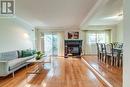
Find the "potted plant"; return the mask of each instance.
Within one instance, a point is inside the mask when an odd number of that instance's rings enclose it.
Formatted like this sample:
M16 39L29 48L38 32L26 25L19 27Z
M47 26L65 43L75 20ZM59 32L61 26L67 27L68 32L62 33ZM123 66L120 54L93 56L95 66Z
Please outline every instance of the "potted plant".
M40 51L37 51L36 54L36 60L37 60L41 59L44 54Z

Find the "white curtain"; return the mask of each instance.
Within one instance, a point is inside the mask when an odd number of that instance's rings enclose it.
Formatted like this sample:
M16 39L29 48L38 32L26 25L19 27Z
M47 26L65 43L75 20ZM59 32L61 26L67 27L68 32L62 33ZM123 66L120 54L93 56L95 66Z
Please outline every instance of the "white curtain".
M44 32L44 35L43 36L44 36L44 40L46 35L50 35L50 39L51 39L51 41L49 40L49 43L48 40L46 39L46 41L42 41L44 46L41 46L43 49L45 51L46 48L46 52L47 54L52 54L54 52L55 53L55 51L57 56L64 56L64 32L61 31L55 31L55 32ZM50 45L52 45L54 43L56 44L54 45L56 47L57 50L52 49L53 48L53 46L52 47ZM56 42L54 42L52 41L53 39L52 39L55 35L56 39L55 40ZM52 52L48 52L49 49L52 49ZM47 43L45 44L45 43ZM46 41L47 41L47 42ZM46 46L45 45L46 45ZM45 47L44 47L45 46Z
M58 56L64 56L64 32L57 32L58 38Z
M99 31L92 30L88 30L90 31L86 31L86 54L96 54L97 52L97 51L96 43L109 43L111 40L111 36L110 38L111 34L110 36L110 30L97 30Z
M44 52L44 33L41 33L40 38L41 47L41 51Z

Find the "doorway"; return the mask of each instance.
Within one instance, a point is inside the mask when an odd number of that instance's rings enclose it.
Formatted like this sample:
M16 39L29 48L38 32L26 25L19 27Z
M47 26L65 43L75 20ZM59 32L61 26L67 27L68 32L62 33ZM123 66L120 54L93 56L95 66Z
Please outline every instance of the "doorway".
M58 35L56 33L50 32L52 33L44 33L44 49L45 55L50 56L50 55L53 56L58 56Z

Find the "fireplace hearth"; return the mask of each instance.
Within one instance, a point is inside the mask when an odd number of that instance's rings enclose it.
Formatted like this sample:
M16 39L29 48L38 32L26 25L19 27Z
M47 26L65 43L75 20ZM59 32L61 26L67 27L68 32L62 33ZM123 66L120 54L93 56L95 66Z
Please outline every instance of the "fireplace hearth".
M73 56L80 57L80 56L82 52L82 40L65 40L65 54L64 54L66 59L67 58L68 58L69 55Z

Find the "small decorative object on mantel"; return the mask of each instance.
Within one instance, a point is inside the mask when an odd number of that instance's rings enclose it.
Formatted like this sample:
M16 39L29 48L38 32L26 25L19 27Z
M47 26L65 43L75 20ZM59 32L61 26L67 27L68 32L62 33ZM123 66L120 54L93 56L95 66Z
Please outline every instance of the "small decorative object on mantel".
M40 60L43 56L45 54L40 51L37 51L36 54L36 60Z

